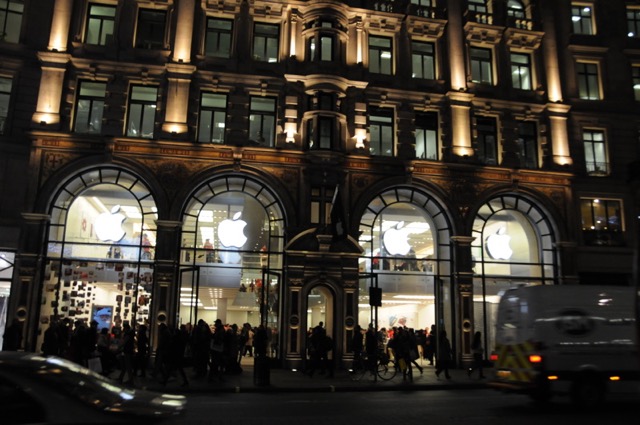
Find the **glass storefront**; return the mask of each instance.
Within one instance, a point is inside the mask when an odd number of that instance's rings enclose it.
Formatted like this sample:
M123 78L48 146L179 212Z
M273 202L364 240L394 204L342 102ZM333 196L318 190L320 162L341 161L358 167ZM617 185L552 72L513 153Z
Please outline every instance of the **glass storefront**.
M473 230L472 256L474 276L473 292L474 296L474 316L475 330L481 331L485 337L484 346L490 351L494 346L494 336L497 305L503 292L510 287L528 285L555 284L556 253L554 248L555 232L545 213L529 200L515 195L507 195L495 198L480 208L474 221Z
M54 319L67 325L79 320L88 324L93 320L98 321L98 329L118 327L127 322L133 326L137 324L148 324L154 273L153 263L156 239L155 221L158 217L155 203L148 189L137 177L118 169L102 169L87 172L70 179L56 195L51 209L46 262L44 267L37 345L37 349L41 348L44 332Z
M274 195L259 183L244 177L229 177L210 182L195 191L183 214L182 227L179 324L195 324L201 319L210 325L218 318L225 324L250 324L254 328L261 324L267 327L272 355L277 355L284 242L284 218Z
M15 252L0 250L0 349L3 345L3 336L8 325L6 324L9 304L9 299L11 287L11 283L14 269L15 259Z
M429 331L433 325L453 333L453 297L450 272L451 248L449 244L450 226L438 203L431 197L409 188L390 190L376 197L369 205L360 225L361 236L359 241L365 253L360 260L360 271L359 306L358 323L365 329L369 323L377 323L377 327L388 331L394 327L403 326L416 330ZM376 309L370 306L370 287L378 287L381 291L381 306Z

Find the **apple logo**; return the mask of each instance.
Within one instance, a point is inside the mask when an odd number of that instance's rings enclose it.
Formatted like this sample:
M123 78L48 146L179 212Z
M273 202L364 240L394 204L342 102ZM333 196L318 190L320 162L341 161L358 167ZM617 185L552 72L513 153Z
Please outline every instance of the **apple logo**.
M401 221L394 227L387 230L383 235L383 241L386 251L391 255L407 255L411 248L408 242L408 237L409 231L407 228L403 228L405 221Z
M247 242L247 238L244 234L244 229L247 224L245 221L240 219L242 212L237 212L232 219L226 219L219 223L218 228L218 237L222 245L227 248L231 247L240 248Z
M507 260L511 258L513 252L509 245L511 240L511 236L507 235L505 227L500 227L496 233L491 235L487 237L486 242L486 246L488 253L491 258L496 259Z
M110 241L119 242L125 235L125 231L122 227L122 223L126 218L126 216L119 212L121 207L117 205L112 208L110 212L104 212L98 216L94 224L96 235L100 241Z

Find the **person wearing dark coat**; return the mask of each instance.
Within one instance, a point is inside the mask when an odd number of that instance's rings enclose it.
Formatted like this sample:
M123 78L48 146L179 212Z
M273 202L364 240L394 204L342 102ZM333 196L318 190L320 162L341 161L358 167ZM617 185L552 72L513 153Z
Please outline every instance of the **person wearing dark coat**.
M161 382L164 386L171 375L175 372L179 373L182 379L182 386L185 387L189 385L189 383L185 372L183 368L185 350L189 340L189 335L185 325L181 325L179 329L175 330L172 336L167 359L167 369L165 379Z
M446 331L441 330L439 336L437 345L436 358L436 376L439 378L440 373L444 371L446 379L452 379L449 373L449 369L452 358L452 351L450 342L447 337Z
M59 332L58 327L59 326L57 321L53 320L44 334L44 340L42 346L42 351L45 356L60 356Z

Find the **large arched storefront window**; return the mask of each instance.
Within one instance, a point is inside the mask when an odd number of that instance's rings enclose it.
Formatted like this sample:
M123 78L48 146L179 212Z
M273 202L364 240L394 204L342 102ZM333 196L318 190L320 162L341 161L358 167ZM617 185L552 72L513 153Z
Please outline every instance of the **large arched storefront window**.
M473 233L472 254L474 276L474 321L476 330L484 331L485 345L489 351L494 345L495 320L498 302L502 292L512 286L550 284L556 283L556 254L554 246L555 232L552 223L542 209L529 200L517 195L503 195L490 200L479 209L473 224Z
M279 325L284 239L284 214L274 194L260 183L247 177L229 176L210 181L198 188L193 194L183 214L181 258L179 324L195 324L201 319L210 325L218 318L225 324L242 326L247 323L256 328L261 324L267 326L272 356L278 356Z
M454 296L451 283L451 248L450 244L451 226L439 202L430 196L411 188L395 188L376 196L369 204L360 224L361 237L359 241L365 253L360 260L361 274L358 323L365 327L376 320L376 309L371 307L369 287L377 285L382 291L381 305L377 310L378 329L384 328L388 331L395 326L399 326L428 331L433 324L452 333L454 328Z
M104 328L117 330L126 322L133 326L148 323L153 281L153 260L156 237L155 221L157 217L155 202L147 186L135 175L117 168L101 168L80 173L64 183L54 197L49 212L51 218L49 226L47 251L44 272L37 347L41 346L44 332L53 320L61 321L65 326L79 320L87 324L94 320L98 323L98 330Z

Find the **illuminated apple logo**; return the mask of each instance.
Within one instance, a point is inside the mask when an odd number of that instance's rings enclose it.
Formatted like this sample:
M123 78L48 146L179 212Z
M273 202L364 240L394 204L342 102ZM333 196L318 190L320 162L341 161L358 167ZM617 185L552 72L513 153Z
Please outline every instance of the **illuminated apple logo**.
M507 260L511 258L513 252L510 246L511 236L507 235L505 227L500 227L496 233L491 235L487 237L486 242L486 246L489 256L494 259Z
M96 235L100 241L112 241L116 242L121 240L125 235L125 231L122 227L122 224L126 217L120 211L120 205L116 205L108 212L103 213L98 216L94 224Z
M398 223L395 227L388 229L383 235L383 241L386 251L391 255L407 255L411 248L408 240L409 229L403 228L404 224L404 221Z
M244 229L247 224L245 221L240 219L242 212L237 212L232 219L226 219L219 223L218 228L218 237L222 245L227 248L231 247L240 248L247 242L247 238L244 234Z

